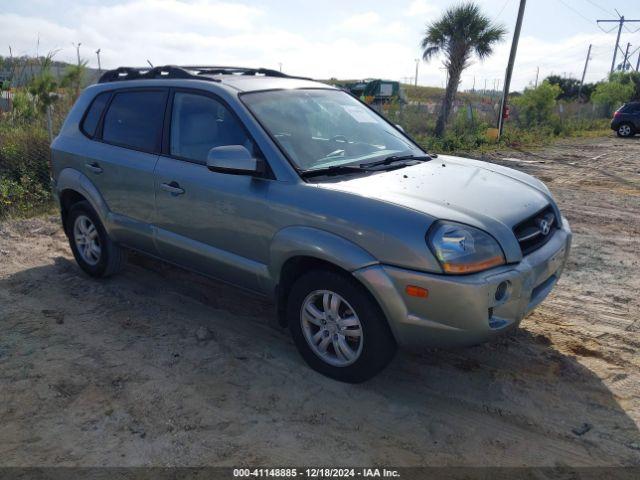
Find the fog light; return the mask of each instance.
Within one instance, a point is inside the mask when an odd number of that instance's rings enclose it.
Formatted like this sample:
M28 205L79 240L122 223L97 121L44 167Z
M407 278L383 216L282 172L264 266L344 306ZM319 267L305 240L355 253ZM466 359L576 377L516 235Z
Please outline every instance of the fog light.
M501 301L506 297L508 290L509 286L509 282L508 281L504 281L500 283L496 289L495 294L495 300L497 301Z
M407 285L405 289L406 293L410 296L421 298L427 298L428 296L428 290L424 288L416 286L411 285Z

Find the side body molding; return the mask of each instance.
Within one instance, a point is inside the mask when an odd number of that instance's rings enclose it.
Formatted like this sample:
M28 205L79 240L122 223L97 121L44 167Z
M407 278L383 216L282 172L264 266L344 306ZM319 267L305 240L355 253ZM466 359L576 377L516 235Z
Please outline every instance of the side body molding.
M346 270L352 272L361 268L380 263L377 259L364 249L347 239L317 228L301 226L291 226L278 231L272 240L270 248L269 274L274 288L279 283L281 270L286 261L294 257L303 256L311 257L329 262Z

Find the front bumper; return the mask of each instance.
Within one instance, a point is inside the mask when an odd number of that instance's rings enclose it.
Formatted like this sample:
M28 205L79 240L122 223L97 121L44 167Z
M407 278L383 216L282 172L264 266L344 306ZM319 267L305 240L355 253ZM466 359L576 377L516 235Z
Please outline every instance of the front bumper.
M398 343L405 346L447 347L473 345L487 340L517 326L526 315L545 299L559 279L569 254L572 235L568 222L563 218L561 227L545 245L525 257L518 264L501 266L481 273L459 276L425 273L384 265L375 265L359 270L353 273L375 296L387 317L391 329ZM418 298L407 295L404 290L408 284L429 289L428 298ZM501 282L507 282L508 288L503 298L496 300L496 291Z

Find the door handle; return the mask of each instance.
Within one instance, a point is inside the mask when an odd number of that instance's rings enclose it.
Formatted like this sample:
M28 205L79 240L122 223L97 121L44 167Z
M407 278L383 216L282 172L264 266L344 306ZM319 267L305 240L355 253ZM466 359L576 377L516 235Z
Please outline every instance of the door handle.
M93 162L89 163L86 163L85 166L87 169L96 174L100 174L104 171L103 170L99 165L97 162Z
M177 182L173 181L169 183L162 183L160 186L161 189L172 194L174 196L181 195L185 193L185 190L181 188Z

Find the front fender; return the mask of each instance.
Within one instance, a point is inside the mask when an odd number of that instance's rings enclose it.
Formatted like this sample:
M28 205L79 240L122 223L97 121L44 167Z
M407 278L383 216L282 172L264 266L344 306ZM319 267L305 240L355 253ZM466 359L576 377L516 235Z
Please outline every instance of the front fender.
M274 286L279 283L281 270L286 261L294 257L303 256L315 258L329 262L347 271L352 272L361 268L379 263L377 259L368 252L356 244L344 238L334 234L317 228L300 226L282 228L273 238L270 247L270 259L268 267L270 276Z
M59 198L64 190L73 190L85 197L99 216L105 228L109 231L108 222L108 215L110 211L107 204L104 199L90 179L76 169L70 168L64 168L59 174L56 180L55 187L55 193Z

